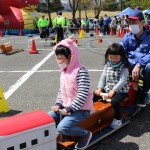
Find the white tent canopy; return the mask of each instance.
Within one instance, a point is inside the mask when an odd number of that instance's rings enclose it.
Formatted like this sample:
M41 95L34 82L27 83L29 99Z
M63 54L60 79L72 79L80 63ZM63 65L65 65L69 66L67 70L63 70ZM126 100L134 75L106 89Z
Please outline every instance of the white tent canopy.
M122 17L124 15L129 15L132 10L130 7L128 7L120 13L115 16L120 17Z
M150 14L150 8L148 8L148 9L143 11L143 14L148 13L146 14Z

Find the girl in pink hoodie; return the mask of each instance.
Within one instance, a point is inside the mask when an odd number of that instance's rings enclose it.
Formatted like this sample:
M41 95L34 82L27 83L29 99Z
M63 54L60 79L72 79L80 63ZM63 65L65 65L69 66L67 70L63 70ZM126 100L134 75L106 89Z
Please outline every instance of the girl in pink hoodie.
M92 133L91 132L77 126L80 122L87 118L90 114L90 110L92 109L93 105L93 93L90 87L90 80L88 72L85 68L80 62L80 57L79 50L76 44L70 39L65 39L58 43L54 48L55 53L57 62L61 70L60 85L60 87L56 101L52 109L49 113L54 119L56 123L58 132L61 134L69 136L79 136L78 141L75 147L78 149L85 149L89 143L92 137ZM62 120L58 119L60 118L60 113L58 113L59 109L61 109L61 112L63 116Z

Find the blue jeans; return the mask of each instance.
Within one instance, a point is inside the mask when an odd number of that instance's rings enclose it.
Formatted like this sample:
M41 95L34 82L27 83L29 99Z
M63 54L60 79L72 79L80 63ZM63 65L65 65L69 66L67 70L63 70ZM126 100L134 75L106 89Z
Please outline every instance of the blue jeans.
M87 130L84 129L77 126L75 126L85 119L90 115L90 110L81 110L73 112L72 114L67 116L63 116L63 118L60 122L60 114L58 112L54 112L52 109L48 114L53 117L56 123L58 132L61 134L69 136L82 136L86 134L87 134Z
M150 88L150 76L149 78L150 74L150 63L149 63L145 66L144 73L144 90L145 92L149 92Z

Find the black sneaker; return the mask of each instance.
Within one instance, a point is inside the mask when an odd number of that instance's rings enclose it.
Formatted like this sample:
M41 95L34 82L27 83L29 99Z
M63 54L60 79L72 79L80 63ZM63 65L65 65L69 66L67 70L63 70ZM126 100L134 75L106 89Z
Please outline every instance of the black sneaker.
M146 94L144 92L138 91L137 98L137 106L141 107L145 107L146 105L145 100Z
M85 135L80 137L77 144L75 146L76 149L82 149L82 150L86 148L88 145L92 137L92 132L88 131L89 132Z

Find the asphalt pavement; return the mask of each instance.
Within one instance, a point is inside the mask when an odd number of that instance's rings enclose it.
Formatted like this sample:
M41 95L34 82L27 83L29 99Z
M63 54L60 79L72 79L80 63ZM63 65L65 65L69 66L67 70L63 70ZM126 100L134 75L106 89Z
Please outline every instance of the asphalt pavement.
M47 112L50 111L52 106L55 101L59 87L60 79L59 81L60 73L59 68L54 55L51 44L51 40L45 41L43 38L42 40L37 36L30 37L26 36L5 36L0 38L0 44L10 42L13 44L13 48L25 50L11 55L0 54L0 85L2 88L9 107L11 112L3 114L0 114L0 117L10 116L35 110L43 110ZM135 116L131 120L130 124L127 125L101 141L89 148L89 150L149 150L150 142L150 106L143 109ZM104 66L104 55L110 43L118 42L122 39L120 37L112 36L107 35L102 37L102 43L98 43L98 38L95 34L92 38L90 34L86 34L84 38L79 39L78 35L76 34L74 35L69 35L72 39L76 38L78 41L78 45L80 50L81 60L82 64L88 69L90 75L92 90L94 91L97 87L98 82ZM33 38L36 44L36 48L39 53L37 54L30 54L29 51L31 48L31 42Z

